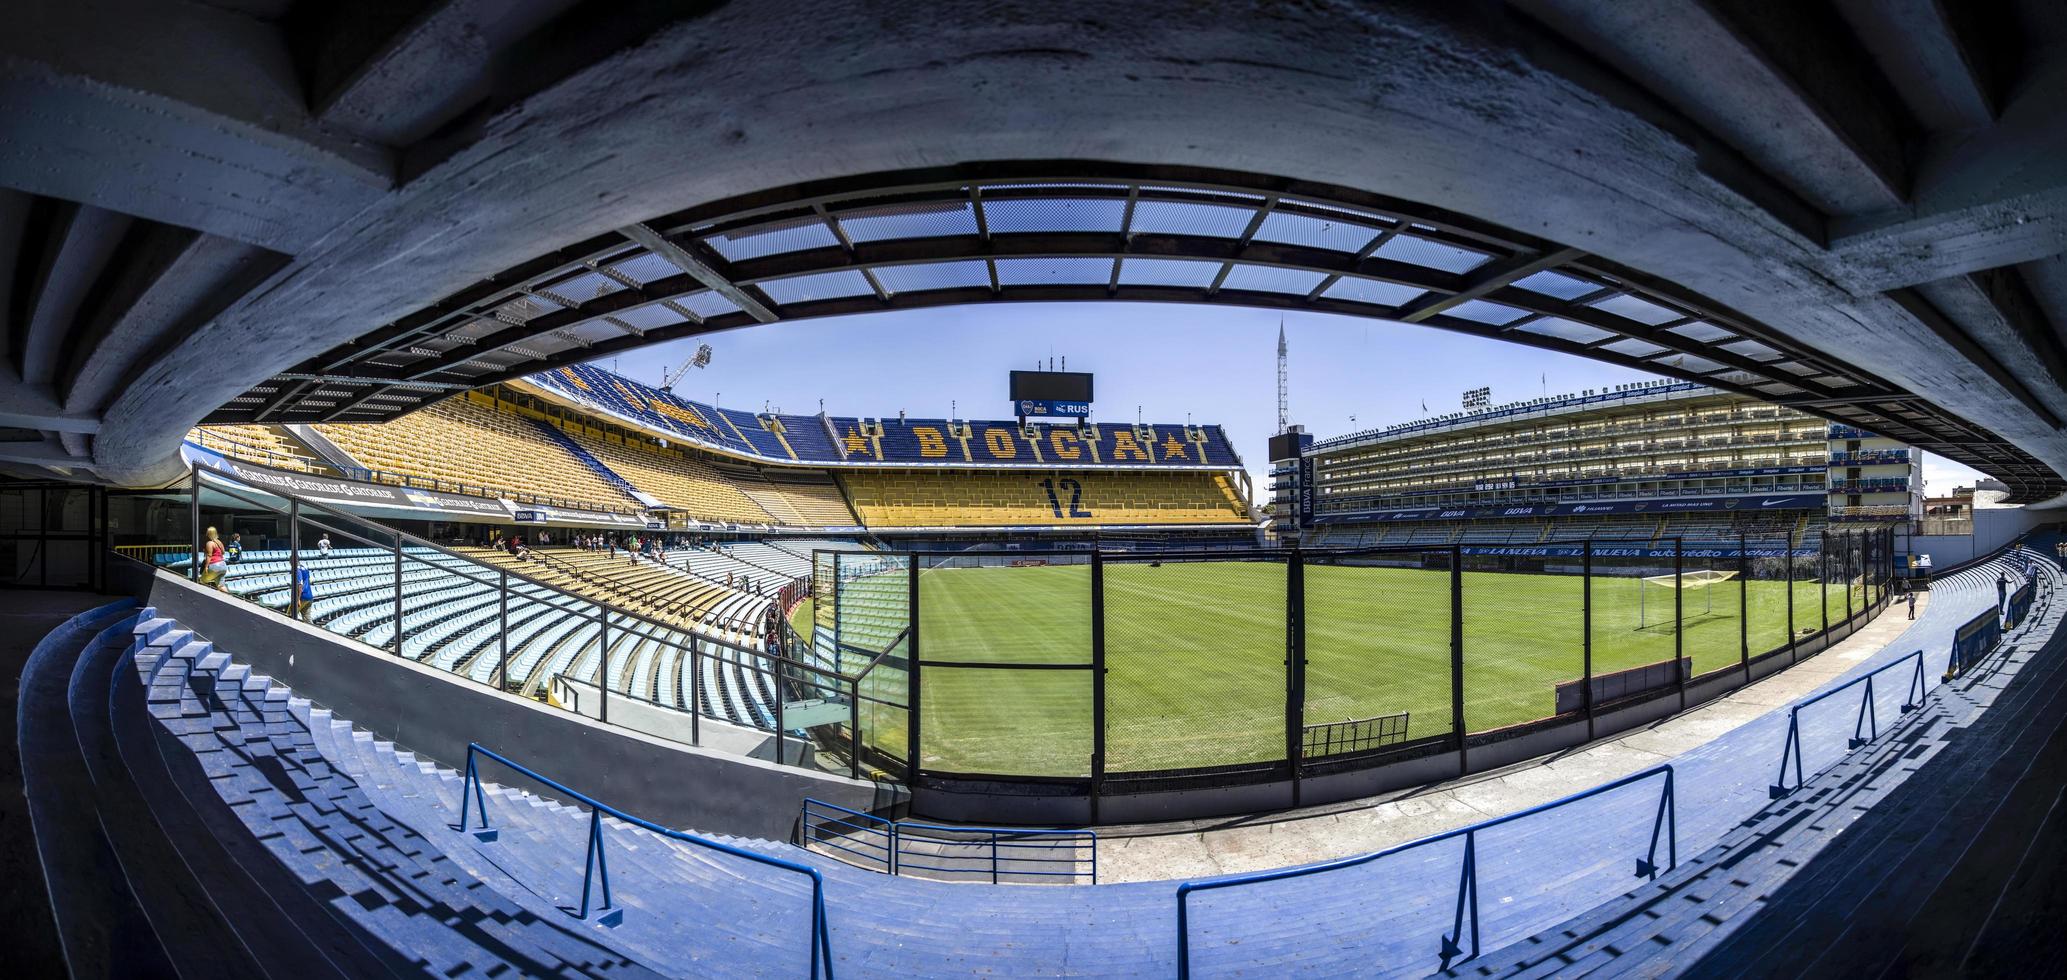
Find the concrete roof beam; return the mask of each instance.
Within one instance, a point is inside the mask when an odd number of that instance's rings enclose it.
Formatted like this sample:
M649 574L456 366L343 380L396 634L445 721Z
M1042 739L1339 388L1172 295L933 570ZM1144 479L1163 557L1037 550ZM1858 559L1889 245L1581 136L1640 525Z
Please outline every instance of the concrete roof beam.
M1910 176L1905 144L1908 125L1879 77L1831 12L1814 4L1752 4L1729 0L1663 0L1657 3L1598 3L1591 0L1516 0L1516 5L1574 43L1630 77L1751 160L1827 215L1882 211L1905 203Z

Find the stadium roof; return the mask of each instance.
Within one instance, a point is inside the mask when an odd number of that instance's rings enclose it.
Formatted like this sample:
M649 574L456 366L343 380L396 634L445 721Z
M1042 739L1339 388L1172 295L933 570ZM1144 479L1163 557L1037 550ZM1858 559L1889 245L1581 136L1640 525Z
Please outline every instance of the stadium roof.
M1909 391L1798 343L1767 326L1594 255L1438 209L1349 190L1226 172L1057 163L879 175L777 190L651 218L533 259L448 296L252 388L208 417L213 423L365 422L389 418L458 391L705 331L813 317L991 301L1138 300L1297 309L1401 321L1558 351L1737 391L1826 415L1990 469L2042 466Z

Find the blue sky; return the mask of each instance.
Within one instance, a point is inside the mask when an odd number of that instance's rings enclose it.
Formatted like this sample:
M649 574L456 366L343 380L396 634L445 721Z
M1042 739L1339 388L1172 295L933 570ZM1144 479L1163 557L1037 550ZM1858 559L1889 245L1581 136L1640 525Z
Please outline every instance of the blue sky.
M1259 489L1266 485L1266 440L1275 430L1275 348L1280 312L1232 307L1128 302L976 305L856 315L746 328L665 344L595 363L654 386L704 342L714 349L712 364L686 373L674 390L680 396L742 409L816 413L821 402L834 415L1008 418L1007 372L1067 358L1069 369L1095 372L1094 420L1132 423L1138 407L1145 421L1215 423L1224 427ZM1495 403L1650 379L1650 375L1576 357L1417 326L1325 314L1283 313L1290 349L1290 419L1321 438L1458 409L1462 390L1490 385ZM1933 493L1973 480L1973 470L1927 456L1926 476Z

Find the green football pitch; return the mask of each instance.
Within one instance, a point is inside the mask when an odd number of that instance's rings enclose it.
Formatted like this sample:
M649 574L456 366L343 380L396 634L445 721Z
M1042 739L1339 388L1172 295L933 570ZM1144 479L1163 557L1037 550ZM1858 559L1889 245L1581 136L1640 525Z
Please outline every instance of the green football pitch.
M1137 772L1281 760L1285 757L1285 568L1282 564L1230 562L1148 564L1111 562L1106 565L1107 772ZM922 660L1030 666L1023 668L925 666L921 682L924 769L1035 776L1087 775L1093 746L1092 672L1057 667L1090 663L1089 568L1077 566L928 569L919 577ZM1410 740L1452 731L1449 573L1437 570L1309 565L1305 568L1307 628L1306 725L1407 712ZM1582 578L1575 576L1467 572L1462 576L1465 723L1473 733L1551 716L1556 684L1583 676ZM1672 589L1599 574L1593 579L1592 650L1596 674L1669 660L1679 639L1697 674L1737 664L1742 627L1753 655L1785 645L1788 632L1787 582L1751 581L1741 584L1734 580L1681 593L1686 618L1677 630L1671 620ZM1818 629L1826 603L1833 623L1845 617L1846 588L1803 581L1793 585L1796 627ZM871 740L902 749L903 732L874 731ZM875 580L903 588L902 574Z

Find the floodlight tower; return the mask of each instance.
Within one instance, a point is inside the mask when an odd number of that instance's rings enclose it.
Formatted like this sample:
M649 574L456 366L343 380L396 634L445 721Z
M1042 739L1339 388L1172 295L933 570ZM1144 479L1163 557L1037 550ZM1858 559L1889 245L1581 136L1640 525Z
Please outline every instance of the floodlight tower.
M1288 415L1288 351L1283 318L1281 317L1280 329L1277 347L1277 434L1286 433L1289 424Z

